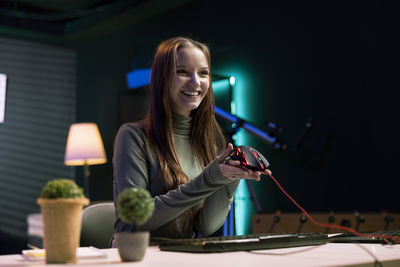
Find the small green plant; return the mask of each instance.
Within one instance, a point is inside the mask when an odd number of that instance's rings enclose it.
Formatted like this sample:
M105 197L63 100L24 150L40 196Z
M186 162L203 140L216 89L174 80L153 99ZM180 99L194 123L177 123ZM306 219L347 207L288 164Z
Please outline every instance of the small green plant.
M84 197L83 191L73 180L61 178L57 178L59 179L54 179L47 182L47 183L43 188L40 197L43 198L79 198Z
M135 225L141 225L147 222L152 215L154 211L154 203L152 198L149 192L142 188L133 188L127 188L120 193L118 197L118 209L121 220L125 222L134 226L132 230L133 232L135 229Z

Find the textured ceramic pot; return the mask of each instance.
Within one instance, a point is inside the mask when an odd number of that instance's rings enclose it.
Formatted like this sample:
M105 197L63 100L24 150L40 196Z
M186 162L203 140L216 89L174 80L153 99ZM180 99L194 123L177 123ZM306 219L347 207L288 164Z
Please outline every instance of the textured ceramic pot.
M140 261L144 258L147 248L149 244L150 234L149 232L120 232L116 234L116 242L118 249L119 254L122 261Z
M84 206L89 204L89 199L85 198L63 198L53 199L39 198L37 201L40 206L43 219L44 234L44 238L43 240L46 253L46 263L77 263L76 251L79 246L81 227L81 215L83 207Z

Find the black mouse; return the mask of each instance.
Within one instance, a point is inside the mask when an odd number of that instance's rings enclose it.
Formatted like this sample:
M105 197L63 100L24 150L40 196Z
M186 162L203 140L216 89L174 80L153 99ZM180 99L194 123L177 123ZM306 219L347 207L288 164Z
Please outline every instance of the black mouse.
M259 152L253 148L249 146L236 146L232 151L230 155L226 160L226 161L230 159L240 161L241 165L242 166L249 169L262 172L265 172L269 165L269 163L263 155Z

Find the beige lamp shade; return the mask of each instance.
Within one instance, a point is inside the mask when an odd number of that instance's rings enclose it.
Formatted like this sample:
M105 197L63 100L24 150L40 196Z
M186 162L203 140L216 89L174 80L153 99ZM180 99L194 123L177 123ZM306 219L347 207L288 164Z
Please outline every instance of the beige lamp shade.
M65 165L70 165L74 166L81 165L91 165L102 164L107 162L107 160L103 144L99 130L95 123L75 123L70 126L67 142L64 161Z

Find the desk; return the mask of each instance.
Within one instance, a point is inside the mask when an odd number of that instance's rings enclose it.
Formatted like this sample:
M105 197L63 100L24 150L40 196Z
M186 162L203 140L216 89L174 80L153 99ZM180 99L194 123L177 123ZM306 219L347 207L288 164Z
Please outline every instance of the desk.
M238 252L203 254L168 252L161 251L156 247L149 247L143 261L135 263L129 262L125 263L120 261L117 249L107 249L101 250L107 253L108 257L106 258L80 260L76 265L68 265L62 264L46 265L43 261L39 262L28 262L23 259L21 255L10 255L0 256L0 266L15 267L22 267L29 266L36 267L61 266L65 267L72 266L82 267L87 266L111 267L120 266L149 267L157 266L158 267L198 267L225 266L232 267L287 266L294 267L317 266L321 267L328 266L374 266L374 261L373 254L385 266L400 266L400 245L388 246L369 244L349 244L330 243L320 246L288 248L282 249L260 250L249 252Z

